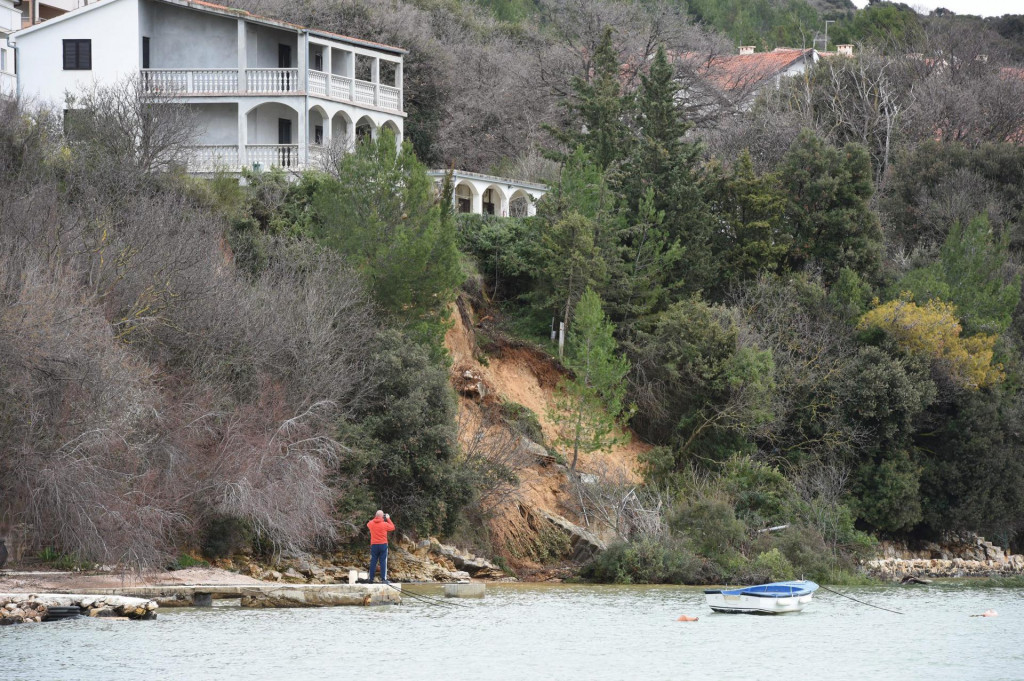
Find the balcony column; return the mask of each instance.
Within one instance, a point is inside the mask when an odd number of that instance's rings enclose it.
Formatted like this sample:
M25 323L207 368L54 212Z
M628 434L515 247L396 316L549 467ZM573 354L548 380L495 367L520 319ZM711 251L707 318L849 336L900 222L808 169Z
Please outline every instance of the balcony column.
M326 47L322 50L325 56L323 65L325 76L326 86L326 96L331 99L332 96L332 84L331 80L332 68L332 58L333 48L330 47ZM324 128L329 128L329 120L327 125L326 123ZM325 140L326 138L326 130L325 132Z
M298 50L297 61L299 92L308 92L308 70L307 66L309 46L309 38L308 33L303 32L298 35Z
M398 91L398 110L403 112L403 63L398 61L395 65L395 87Z
M345 67L344 76L349 80L349 91L345 96L346 99L351 102L355 101L355 94L354 90L356 53L352 52L348 52L345 58Z
M244 20L240 19L237 22L237 62L238 76L237 89L239 93L245 93L247 89L246 64L247 59L246 54L246 26Z
M478 191L474 186L471 201L471 210L472 214L483 215L483 209L482 192Z
M240 101L237 105L238 130L237 134L238 140L238 158L240 167L244 168L247 164L247 114L245 113L243 104Z
M307 108L308 104L308 99L302 99L303 103L298 113L298 138L296 142L298 145L298 158L302 167L307 167L309 160L308 156L309 140L309 112Z
M379 100L380 70L379 68L380 62L379 58L374 58L372 62L371 73L371 80L374 85L374 106L380 106Z

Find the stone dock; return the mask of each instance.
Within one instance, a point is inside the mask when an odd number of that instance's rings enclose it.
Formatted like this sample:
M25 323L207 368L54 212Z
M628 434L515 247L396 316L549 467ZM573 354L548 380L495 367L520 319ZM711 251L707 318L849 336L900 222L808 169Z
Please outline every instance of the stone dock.
M401 584L287 584L273 583L259 584L247 583L235 585L147 585L92 589L95 593L151 599L163 607L175 607L210 606L213 600L239 599L242 607L259 608L353 606L397 604L402 603Z

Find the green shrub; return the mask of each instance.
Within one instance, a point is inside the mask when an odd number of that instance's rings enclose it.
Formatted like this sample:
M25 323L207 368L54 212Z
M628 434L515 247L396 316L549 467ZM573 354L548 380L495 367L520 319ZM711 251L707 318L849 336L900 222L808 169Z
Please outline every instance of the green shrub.
M594 582L623 584L644 583L698 584L707 582L710 575L705 562L696 556L679 541L671 540L664 542L646 538L631 542L614 544L596 556L580 570L581 578Z
M685 502L677 511L670 523L672 529L683 534L689 539L691 548L698 554L706 557L723 566L735 565L746 540L747 529L744 523L737 519L733 508L725 499L712 498Z
M544 445L544 436L538 416L532 410L518 403L508 400L503 400L500 405L500 412L503 420L512 430L539 444Z
M749 575L753 578L751 581L765 582L782 581L794 579L796 575L792 563L776 547L768 551L759 554L749 567Z

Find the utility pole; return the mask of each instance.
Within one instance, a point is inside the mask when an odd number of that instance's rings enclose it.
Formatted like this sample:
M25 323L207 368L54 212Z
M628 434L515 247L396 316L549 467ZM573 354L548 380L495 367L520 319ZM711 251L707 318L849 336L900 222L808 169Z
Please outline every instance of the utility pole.
M828 50L828 27L830 23L836 23L836 20L825 20L825 52L829 51Z

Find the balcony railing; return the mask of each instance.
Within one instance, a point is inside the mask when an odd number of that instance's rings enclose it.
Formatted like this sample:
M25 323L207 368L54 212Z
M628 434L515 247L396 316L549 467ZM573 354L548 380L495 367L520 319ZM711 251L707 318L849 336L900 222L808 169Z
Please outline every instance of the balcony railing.
M301 164L298 145L285 145L279 144L275 145L259 144L259 145L246 145L246 156L247 164L251 166L258 163L265 169L276 167L287 169L298 168Z
M193 147L189 165L190 169L196 172L214 172L220 170L236 171L239 166L238 145L206 145Z
M146 69L141 72L144 92L151 94L201 95L206 94L230 94L238 92L238 69Z
M240 86L238 69L143 69L141 73L144 92L155 95L185 95L297 94L303 92L298 69L245 69L244 91ZM351 102L359 105L402 112L402 94L399 88L350 78L310 69L307 73L309 94L339 101Z
M300 91L300 86L298 69L289 69L246 69L247 90L251 93L270 94L291 93Z

